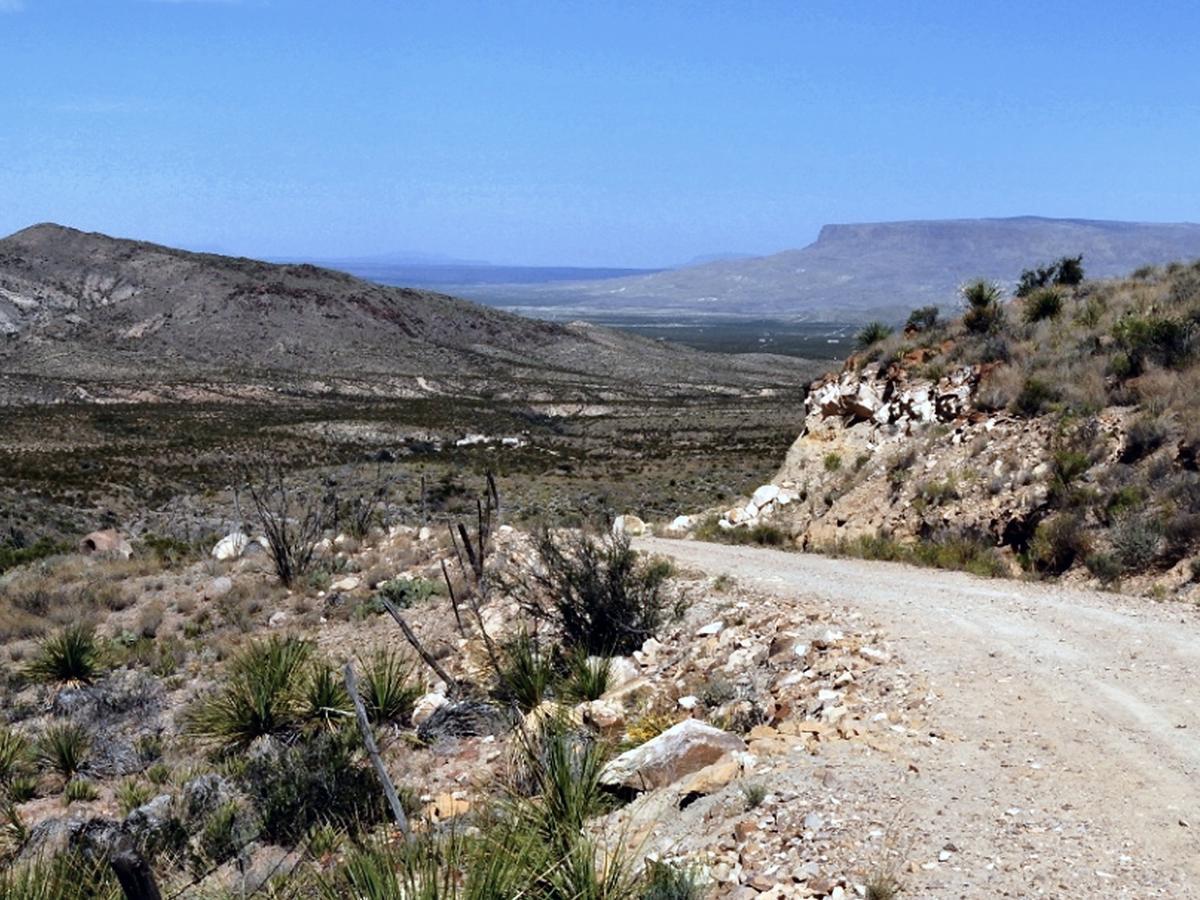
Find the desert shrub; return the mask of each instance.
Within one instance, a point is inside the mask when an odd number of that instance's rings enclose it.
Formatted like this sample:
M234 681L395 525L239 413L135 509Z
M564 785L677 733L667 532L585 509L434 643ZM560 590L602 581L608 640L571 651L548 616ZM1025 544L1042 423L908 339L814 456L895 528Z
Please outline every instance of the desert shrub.
M1062 292L1054 287L1044 287L1036 290L1026 298L1023 313L1024 320L1028 323L1034 323L1049 319L1055 319L1061 314L1064 300Z
M1057 575L1069 569L1073 563L1088 551L1088 542L1079 516L1067 513L1058 513L1039 523L1029 547L1028 556L1030 566L1039 573Z
M1023 417L1034 417L1040 415L1059 399L1059 394L1058 390L1042 378L1031 376L1026 378L1013 403L1013 412Z
M385 800L373 773L360 758L357 749L358 735L348 729L342 733L321 733L280 748L277 752L257 754L249 758L239 781L258 815L263 838L288 846L293 845L313 826L319 823L332 824L354 834L384 819L386 812Z
M919 483L915 489L915 496L919 507L930 506L935 507L959 498L959 492L957 482L953 475L941 480L930 480Z
M189 542L173 537L147 533L141 539L142 547L163 565L174 567L203 557L203 552L199 544Z
M872 321L865 325L856 335L856 342L858 347L863 349L868 348L884 340L893 333L893 329L880 321Z
M1164 444L1170 435L1169 425L1161 418L1143 415L1130 424L1120 454L1120 461L1127 464L1135 463L1148 456Z
M911 556L906 560L937 568L961 571L987 577L1002 577L1008 574L1008 567L992 545L983 538L946 529L918 542L911 549Z
M1187 554L1200 535L1200 514L1183 510L1173 510L1166 518L1162 526L1163 538L1162 552L1167 564L1173 564Z
M249 492L260 527L267 540L269 553L277 576L282 584L289 586L298 578L306 574L312 564L317 545L323 532L333 518L336 498L327 494L316 494L285 481L281 467L269 467L256 479L249 479Z
M409 723L415 702L422 694L421 685L413 679L414 665L407 657L391 648L380 647L367 656L358 658L362 673L360 693L369 718L373 723Z
M379 595L397 607L402 609L411 607L426 600L439 592L439 587L437 583L431 580L423 578L394 578L381 583L377 588Z
M197 859L194 866L201 873L235 856L254 836L247 827L246 818L237 802L230 800L221 804L206 817L195 842Z
M0 574L9 569L52 556L64 552L68 549L65 545L47 538L41 538L31 544L27 544L9 537L0 542Z
M1017 297L1029 297L1037 291L1052 286L1077 286L1084 280L1084 270L1082 264L1082 254L1074 257L1063 257L1048 265L1025 270L1021 273L1015 292Z
M831 473L839 471L842 465L841 455L835 452L829 452L823 458L823 467L825 471Z
M720 540L726 543L778 547L785 546L788 540L787 534L779 527L768 523L760 522L751 526L722 529L716 535Z
M84 727L76 723L67 722L50 724L35 740L33 750L35 761L40 765L57 773L65 780L73 778L87 762L91 745L90 735Z
M101 652L93 627L85 623L68 626L40 642L34 659L26 670L29 677L37 681L66 683L73 682L91 683L101 672Z
M925 306L911 311L905 325L905 330L918 333L926 332L934 329L938 323L939 311L936 306Z
M222 684L210 695L197 702L186 715L186 726L189 732L210 742L224 752L243 749L259 737L285 734L295 731L300 724L300 693L304 671L312 653L312 643L291 637L272 636L247 647L231 661Z
M751 810L758 808L765 801L768 791L763 783L753 782L742 784L741 790L746 802L746 809Z
M1085 557L1084 563L1089 572L1096 578L1104 584L1111 584L1119 579L1123 571L1122 565L1112 554L1101 552L1092 552Z
M1113 326L1112 335L1123 356L1121 362L1114 356L1113 365L1115 373L1123 377L1141 374L1149 362L1169 368L1179 368L1191 359L1194 353L1196 329L1192 323L1177 319L1126 314Z
M962 318L963 326L969 331L976 334L987 334L998 330L1003 323L1003 309L1000 304L1001 292L997 285L981 280L976 280L965 285L961 290L961 295L966 306L966 310Z
M591 657L579 650L569 655L567 662L567 673L562 685L562 693L564 697L575 702L583 702L599 699L608 690L611 672L611 660L606 657Z
M581 649L592 655L619 655L631 652L654 634L664 619L664 586L671 570L668 562L641 559L631 546L627 536L609 534L599 538L576 532L560 536L544 528L535 536L534 549L538 564L507 585L524 610L536 619L556 624L568 649Z
M1109 535L1115 557L1125 572L1141 571L1145 569L1154 561L1158 554L1162 538L1161 526L1151 517L1134 512L1121 518L1110 530Z
M640 895L640 900L700 900L708 894L698 875L690 869L654 860L649 862L645 876L645 882Z

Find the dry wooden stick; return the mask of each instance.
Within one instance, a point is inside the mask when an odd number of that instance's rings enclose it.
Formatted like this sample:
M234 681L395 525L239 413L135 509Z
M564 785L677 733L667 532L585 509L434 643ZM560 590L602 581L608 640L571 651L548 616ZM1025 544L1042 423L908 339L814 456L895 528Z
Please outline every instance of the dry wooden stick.
M380 781L396 822L407 840L411 835L408 820L392 782L384 766L370 726L369 720L358 691L357 679L352 663L347 661L344 670L346 688L354 704L358 724L365 747Z

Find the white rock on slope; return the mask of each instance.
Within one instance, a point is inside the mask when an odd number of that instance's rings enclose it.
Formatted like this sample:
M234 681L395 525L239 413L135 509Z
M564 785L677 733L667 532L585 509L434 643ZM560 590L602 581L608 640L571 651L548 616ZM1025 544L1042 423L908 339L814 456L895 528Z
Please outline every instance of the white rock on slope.
M686 719L639 746L618 756L606 765L600 776L600 783L609 787L637 790L651 790L669 785L681 778L715 762L727 753L746 751L746 743L739 737L695 719Z

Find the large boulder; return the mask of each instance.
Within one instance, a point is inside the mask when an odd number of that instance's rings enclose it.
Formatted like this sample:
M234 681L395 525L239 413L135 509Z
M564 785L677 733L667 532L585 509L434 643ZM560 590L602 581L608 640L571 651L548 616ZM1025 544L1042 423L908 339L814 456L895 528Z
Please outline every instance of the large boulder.
M133 552L131 545L124 535L114 529L106 529L93 532L85 536L78 545L79 552L86 555L92 555L112 558L129 559Z
M233 532L222 538L213 548L211 552L212 557L220 561L225 561L239 558L246 550L250 542L249 536L241 532Z
M740 737L695 719L686 719L639 746L618 756L607 764L601 774L600 781L604 786L620 790L644 791L664 787L715 762L727 753L746 751L746 744Z
M614 535L619 536L627 535L631 537L644 535L647 531L647 524L639 517L632 514L624 514L616 517L613 523L612 530Z

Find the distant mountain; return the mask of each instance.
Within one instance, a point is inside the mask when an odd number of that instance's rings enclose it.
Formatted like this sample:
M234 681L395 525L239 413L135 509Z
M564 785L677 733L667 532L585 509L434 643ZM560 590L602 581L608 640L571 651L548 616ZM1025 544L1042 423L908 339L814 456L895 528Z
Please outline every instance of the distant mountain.
M471 392L510 396L533 395L550 384L583 393L598 389L655 393L670 384L742 386L756 391L766 384L794 383L801 362L773 357L728 357L702 353L603 328L532 320L437 293L385 286L309 265L283 265L184 251L46 224L28 228L0 241L0 402L4 401L5 385L47 379L75 383L91 397L115 382L145 386L200 380L229 384L305 386L303 390L417 396Z
M550 316L589 317L616 313L652 317L728 316L836 321L898 320L914 307L929 304L954 306L958 285L977 276L1012 285L1023 269L1065 255L1082 254L1088 276L1122 275L1142 265L1200 258L1200 225L1142 223L1023 217L1017 218L919 221L824 226L815 242L803 248L750 259L722 261L641 276L564 284L483 286L465 293L473 299Z

